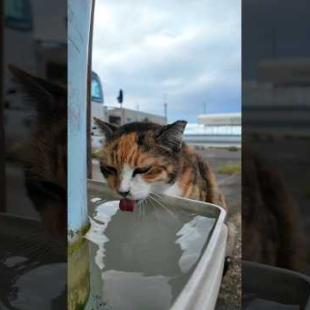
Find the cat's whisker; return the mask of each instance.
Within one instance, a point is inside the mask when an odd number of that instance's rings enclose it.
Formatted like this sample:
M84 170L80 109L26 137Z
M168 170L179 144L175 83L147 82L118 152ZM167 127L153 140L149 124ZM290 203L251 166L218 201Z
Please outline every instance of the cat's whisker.
M144 201L143 208L143 213L145 217L147 210L149 201L148 200L148 196L147 198L142 201Z
M158 217L158 215L156 211L156 205L155 207L154 203L152 199L150 199L149 202L153 208L155 210L153 211L158 222L160 223L160 221Z
M146 199L144 200L143 209L143 216L145 217L146 212L146 208L147 204Z
M161 197L161 195L160 194L155 192L151 192L151 194L156 196Z
M152 197L154 198L156 197L156 199L154 200L158 201L156 202L162 205L162 207L171 212L174 213L170 210L168 209L170 208L168 208L161 202L162 196L159 194L154 192L150 193L155 196L155 197Z
M155 202L156 200L159 204L160 205L172 216L177 220L179 221L179 220L175 214L166 206L158 199L155 199Z
M145 215L147 213L148 207L149 201L150 203L149 196L147 196L145 200L144 198L145 204Z
M138 209L138 215L141 216L141 211L142 201L139 201L137 205Z
M150 193L159 199L157 200L161 200L162 198L163 197L159 194L154 192Z
M145 201L144 200L140 200L138 203L139 209L139 216L142 217L143 217L143 210Z
M163 209L166 213L167 211L165 209L165 207L164 209L162 205L158 204L158 202L152 197L151 199L154 201L155 205L155 207L157 207L163 208Z
M143 206L144 202L142 199L141 202L139 210L140 212L139 211L139 215L142 219L143 215Z
M149 197L155 201L153 202L155 202L160 206L169 214L176 219L178 218L175 216L171 210L170 210L165 206L157 199L154 199L156 198L151 196L151 194Z
M142 220L144 216L144 206L145 202L146 201L142 200L141 209L141 216Z

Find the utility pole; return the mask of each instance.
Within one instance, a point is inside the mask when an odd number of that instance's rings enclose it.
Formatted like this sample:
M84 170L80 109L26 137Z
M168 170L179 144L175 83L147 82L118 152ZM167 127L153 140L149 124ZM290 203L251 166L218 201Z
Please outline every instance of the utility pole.
M167 104L165 101L164 106L164 110L165 122L167 123L168 122L167 111Z
M124 121L124 116L123 101L123 90L121 89L119 90L119 94L117 98L117 99L120 104L121 112L121 125L123 125Z
M136 109L139 113L140 110L140 107L138 103L136 105ZM139 119L139 117L137 113L136 115L136 121L140 120Z

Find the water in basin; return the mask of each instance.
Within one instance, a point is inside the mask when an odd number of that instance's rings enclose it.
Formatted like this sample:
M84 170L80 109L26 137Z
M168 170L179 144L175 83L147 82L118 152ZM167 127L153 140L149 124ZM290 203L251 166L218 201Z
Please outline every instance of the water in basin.
M94 195L90 199L90 215L91 227L85 238L89 239L91 263L91 291L88 309L139 310L162 310L170 308L189 278L206 247L216 220L208 216L174 206L165 204L158 199L136 206L134 212L126 212L119 210L119 201L105 201Z

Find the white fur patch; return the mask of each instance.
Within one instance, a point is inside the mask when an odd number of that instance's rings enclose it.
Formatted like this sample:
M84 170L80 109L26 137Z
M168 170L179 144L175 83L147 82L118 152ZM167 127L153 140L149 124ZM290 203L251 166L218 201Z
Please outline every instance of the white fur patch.
M178 182L175 183L166 189L163 193L164 194L169 196L173 196L178 197L182 196L182 192L178 184Z
M125 192L130 191L130 185L133 173L133 169L129 166L130 165L124 164L121 174L120 179L121 182L120 183L119 191L121 192Z
M138 200L144 199L149 195L151 186L149 183L145 182L142 176L140 175L133 176L134 169L133 169L127 164L125 164L122 170L121 176L121 180L119 190L121 192L125 192L129 191L130 192L129 196L131 199Z
M179 197L182 196L182 192L177 182L172 185L164 183L149 183L144 180L142 175L137 174L137 175L133 177L134 170L128 164L124 164L121 174L120 179L120 183L119 192L129 192L129 196L131 199L138 200L144 199L152 192L160 194L164 194L166 195Z
M178 197L182 196L182 192L177 182L172 185L164 183L157 183L152 186L152 191L159 194L164 194L170 196L174 196Z

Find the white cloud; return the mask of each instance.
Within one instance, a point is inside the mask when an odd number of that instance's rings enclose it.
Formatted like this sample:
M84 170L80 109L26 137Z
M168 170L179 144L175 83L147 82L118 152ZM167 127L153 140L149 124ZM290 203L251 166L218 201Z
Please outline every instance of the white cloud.
M165 96L168 102L169 120L174 120L181 117L196 122L196 115L202 112L202 102L207 102L208 111L216 112L227 111L240 111L240 55L241 43L240 39L241 25L240 0L222 0L218 1L204 0L172 0L168 1L142 0L131 1L127 0L96 0L93 55L93 69L98 73L102 80L105 94L106 104L115 105L118 90L123 87L125 96L125 106L135 108L138 104L141 110L163 114L163 100Z

